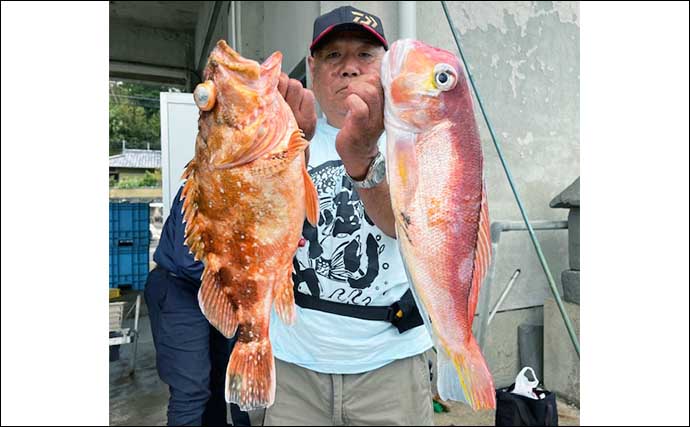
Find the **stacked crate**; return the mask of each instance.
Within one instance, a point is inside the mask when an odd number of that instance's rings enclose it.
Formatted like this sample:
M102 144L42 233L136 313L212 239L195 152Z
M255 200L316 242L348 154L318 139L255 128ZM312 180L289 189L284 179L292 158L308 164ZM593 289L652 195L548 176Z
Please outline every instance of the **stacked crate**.
M137 290L143 290L149 268L149 246L150 242L149 219L149 205L145 203L115 203L111 202L109 210L109 288L129 288Z

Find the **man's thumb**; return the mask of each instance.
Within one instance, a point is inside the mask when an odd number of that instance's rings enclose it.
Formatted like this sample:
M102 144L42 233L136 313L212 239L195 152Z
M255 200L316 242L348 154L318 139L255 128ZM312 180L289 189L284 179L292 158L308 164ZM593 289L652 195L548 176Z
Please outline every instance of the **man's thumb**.
M359 96L355 94L351 94L345 100L348 107L348 112L346 117L356 121L366 120L368 117L368 106Z

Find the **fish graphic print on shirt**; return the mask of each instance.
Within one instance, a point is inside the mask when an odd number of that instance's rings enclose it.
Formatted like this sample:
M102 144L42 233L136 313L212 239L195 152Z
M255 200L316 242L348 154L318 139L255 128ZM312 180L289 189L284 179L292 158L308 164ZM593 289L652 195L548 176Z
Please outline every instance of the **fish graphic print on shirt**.
M372 296L381 292L378 286L371 290L372 284L381 272L390 269L390 264L382 261L389 240L364 212L364 206L345 171L341 160L330 160L308 170L319 196L320 217L316 228L305 221L303 229L303 236L307 242L304 248L300 248L294 262L293 280L297 291L334 302L362 305L371 305ZM324 286L326 282L332 286Z

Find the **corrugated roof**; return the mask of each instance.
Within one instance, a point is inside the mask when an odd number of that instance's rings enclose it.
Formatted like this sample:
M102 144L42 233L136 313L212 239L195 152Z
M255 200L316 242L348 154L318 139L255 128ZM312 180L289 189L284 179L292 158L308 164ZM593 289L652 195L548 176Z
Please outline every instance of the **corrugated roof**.
M110 156L110 167L131 168L154 169L161 169L161 150L155 150L131 149L126 149L119 155Z

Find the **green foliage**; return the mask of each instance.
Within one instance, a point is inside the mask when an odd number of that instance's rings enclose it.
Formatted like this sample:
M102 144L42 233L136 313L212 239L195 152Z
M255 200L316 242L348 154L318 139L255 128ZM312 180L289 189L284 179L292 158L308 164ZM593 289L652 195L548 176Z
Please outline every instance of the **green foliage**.
M138 188L142 187L142 179L140 178L132 178L128 177L126 178L122 178L117 184L116 188L121 189L125 189Z
M160 187L162 182L161 171L156 169L154 172L146 171L144 177L125 177L119 180L116 184L112 184L114 180L111 176L111 187L122 189Z
M161 170L156 170L152 173L146 170L145 176L142 179L142 186L147 187L160 187L162 182Z
M160 110L159 92L180 92L178 88L166 86L145 85L127 82L119 82L109 81L110 98L109 113L109 154L113 155L121 152L122 140L126 141L126 148L135 148L146 149L149 142L151 149L160 149Z

